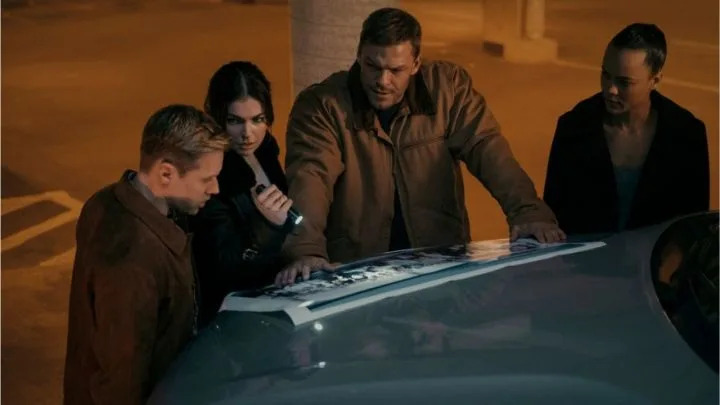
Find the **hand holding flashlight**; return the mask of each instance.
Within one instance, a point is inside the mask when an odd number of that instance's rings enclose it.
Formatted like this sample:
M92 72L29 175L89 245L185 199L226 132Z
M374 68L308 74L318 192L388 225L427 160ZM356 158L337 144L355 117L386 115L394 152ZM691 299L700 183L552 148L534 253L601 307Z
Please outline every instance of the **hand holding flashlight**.
M292 205L293 201L286 196L274 185L267 187L262 184L258 184L255 188L256 195L254 196L255 204L262 214L270 221L279 226L284 224L288 216L291 222L295 225L301 224L303 217Z

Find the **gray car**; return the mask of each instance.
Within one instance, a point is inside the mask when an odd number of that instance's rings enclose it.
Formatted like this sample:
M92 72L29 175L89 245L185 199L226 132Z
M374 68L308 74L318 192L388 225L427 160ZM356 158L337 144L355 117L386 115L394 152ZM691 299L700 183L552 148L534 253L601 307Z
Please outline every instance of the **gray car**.
M364 404L369 403L426 404L718 404L718 212L686 217L648 228L592 239L606 242L602 248L517 265L371 303L297 326L281 313L253 313L224 311L188 346L155 389L149 404Z

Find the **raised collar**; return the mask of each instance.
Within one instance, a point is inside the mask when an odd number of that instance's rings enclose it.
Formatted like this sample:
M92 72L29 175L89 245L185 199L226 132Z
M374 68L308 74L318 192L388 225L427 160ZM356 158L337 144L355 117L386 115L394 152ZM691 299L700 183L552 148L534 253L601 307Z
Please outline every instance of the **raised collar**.
M157 208L159 212L163 215L168 216L169 208L166 199L156 197L149 188L149 187L142 182L139 178L138 173L134 171L128 170L126 173L127 178L132 186L142 195Z
M354 122L356 129L370 129L374 128L375 120L375 112L366 95L361 83L359 63L355 62L352 66L348 73L347 83L351 98L353 111L355 118ZM417 74L413 75L408 86L399 111L398 115L434 115L436 111L435 105L422 75L422 66Z
M179 256L183 254L187 247L188 239L187 235L173 220L162 214L158 208L135 187L131 182L131 177L135 172L128 170L114 186L114 192L118 200L125 208L139 219L174 253Z

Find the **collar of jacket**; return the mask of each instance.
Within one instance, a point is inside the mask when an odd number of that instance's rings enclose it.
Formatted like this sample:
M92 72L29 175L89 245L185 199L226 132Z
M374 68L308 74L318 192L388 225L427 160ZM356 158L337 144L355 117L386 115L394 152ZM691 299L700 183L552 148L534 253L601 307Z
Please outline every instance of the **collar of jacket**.
M134 171L128 170L126 173L126 177L131 185L142 195L149 201L159 210L162 215L169 216L170 214L170 209L165 199L156 197L149 188L149 187L142 182L138 177L138 173Z
M375 128L375 112L366 95L361 83L359 63L355 62L350 69L348 76L348 88L351 96L353 112L355 116L354 124L356 129L370 130ZM418 114L419 115L432 115L436 114L435 103L431 97L422 74L422 68L416 74L412 76L401 105L398 115Z
M114 192L119 202L130 212L147 225L150 230L157 235L164 244L176 255L180 256L185 252L188 241L188 236L178 225L169 218L161 213L155 205L150 201L133 186L130 181L130 177L133 172L128 169L114 187Z
M675 104L656 90L652 90L650 95L651 101L651 107L657 111L656 135L657 137L657 132L662 132L664 136L665 134L674 131L676 125L675 114L673 111L673 104Z

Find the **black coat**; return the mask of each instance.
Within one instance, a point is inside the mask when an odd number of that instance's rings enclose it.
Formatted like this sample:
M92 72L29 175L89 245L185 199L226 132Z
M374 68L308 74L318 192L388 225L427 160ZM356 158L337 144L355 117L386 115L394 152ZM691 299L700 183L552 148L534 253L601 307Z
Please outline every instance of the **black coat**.
M250 190L256 183L254 172L241 156L231 150L225 153L222 170L218 177L219 194L212 197L191 223L194 233L193 248L200 288L200 321L203 325L213 318L220 306L225 295L233 291L263 286L271 282L279 269L279 253L286 236L292 228L288 221L283 227L275 226L263 217L253 203ZM270 182L278 187L283 193L287 193L287 184L283 170L278 160L279 150L276 140L268 133L255 153Z
M556 214L560 227L568 234L613 232L618 231L619 204L614 171L602 124L604 109L603 96L599 93L579 103L576 107L559 118L549 158L544 194L544 199ZM631 229L658 223L682 215L709 209L709 161L706 131L703 122L669 99L655 91L651 93L651 105L658 113L656 131L640 176L628 218L627 228Z

